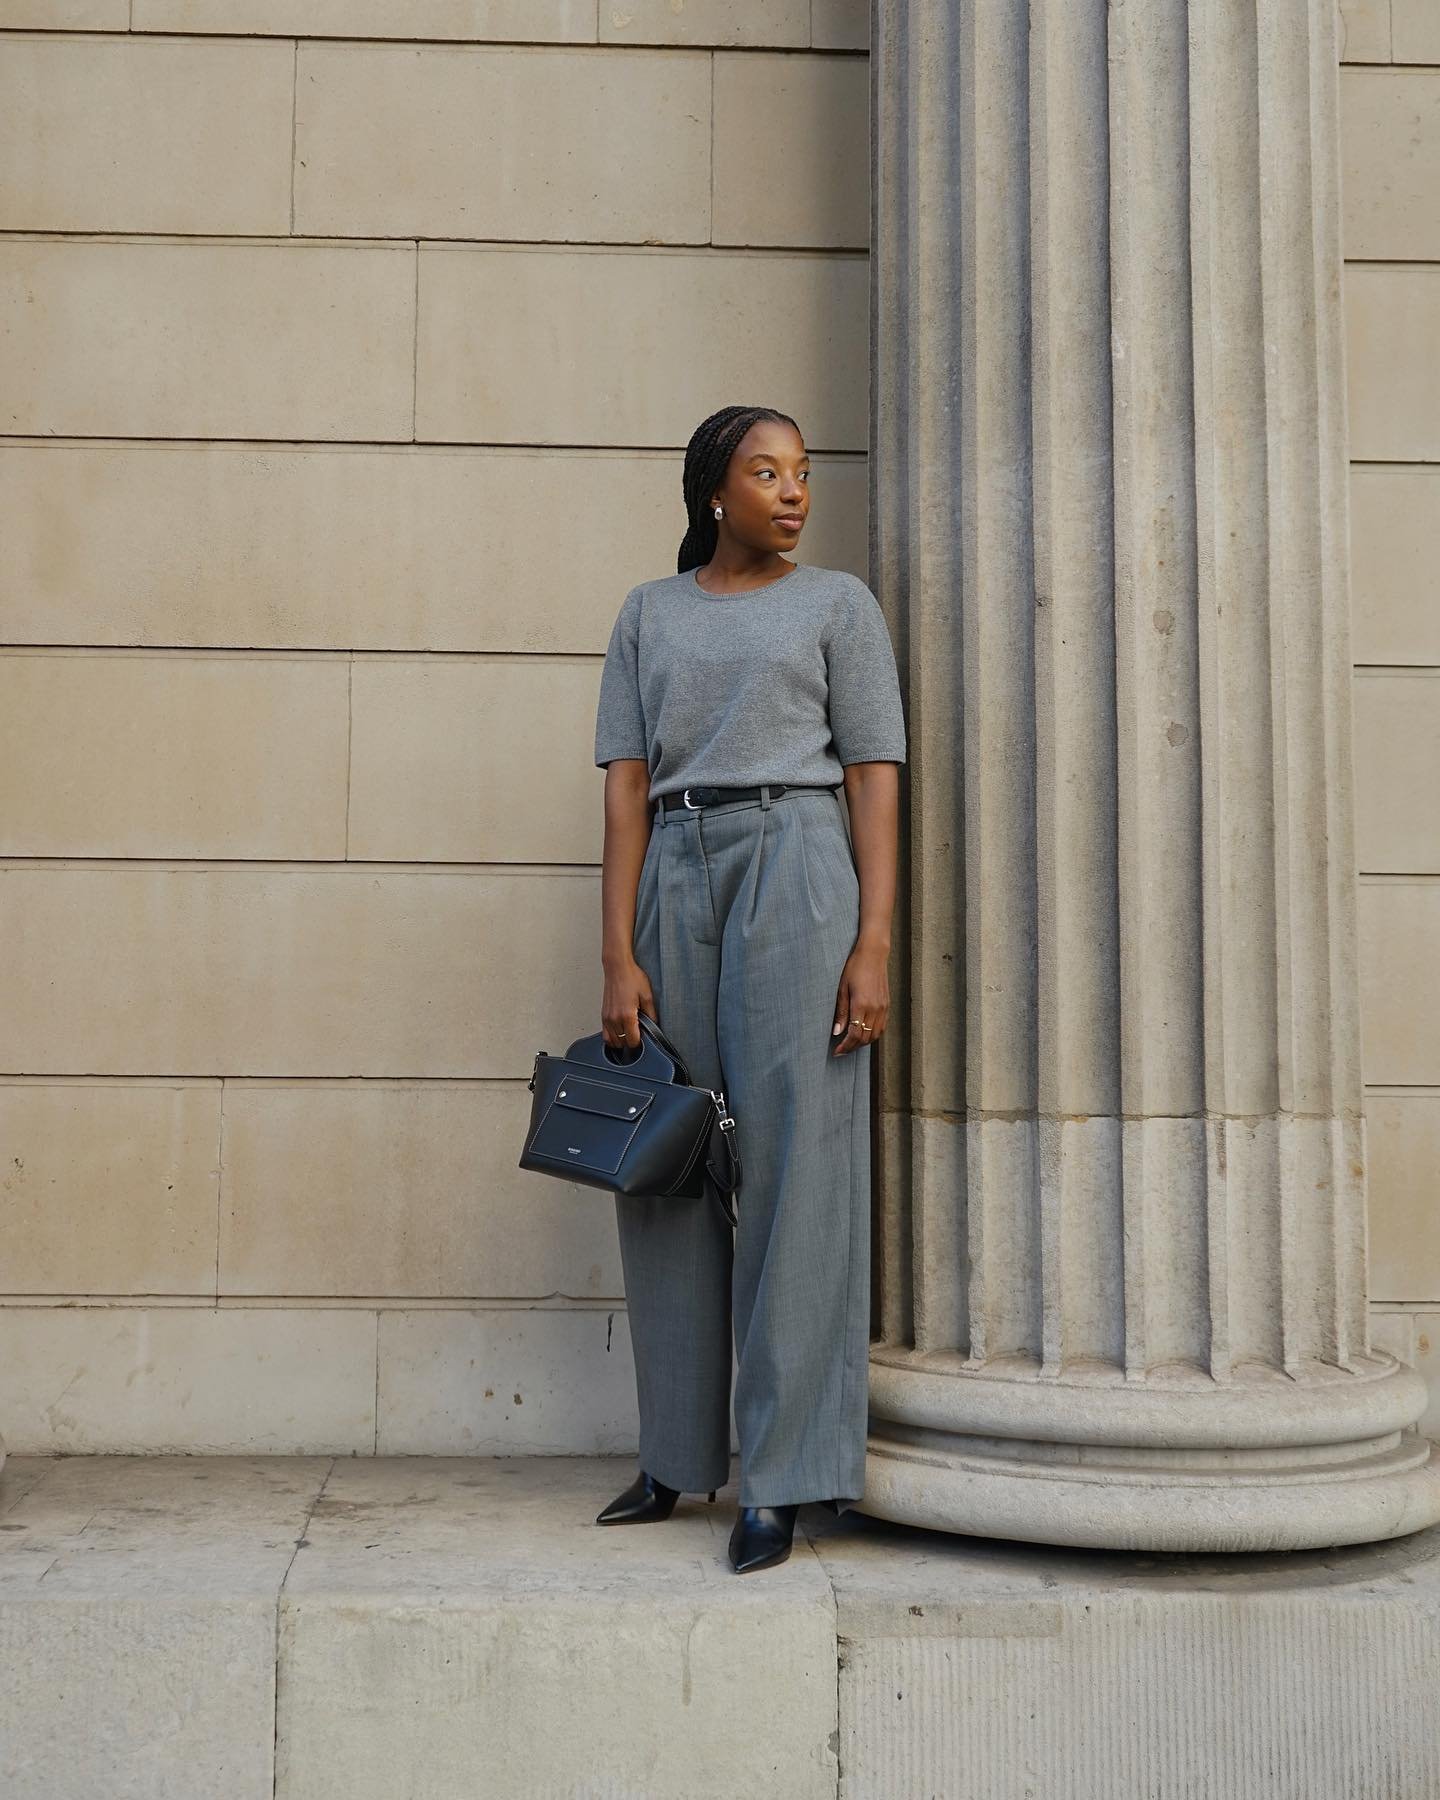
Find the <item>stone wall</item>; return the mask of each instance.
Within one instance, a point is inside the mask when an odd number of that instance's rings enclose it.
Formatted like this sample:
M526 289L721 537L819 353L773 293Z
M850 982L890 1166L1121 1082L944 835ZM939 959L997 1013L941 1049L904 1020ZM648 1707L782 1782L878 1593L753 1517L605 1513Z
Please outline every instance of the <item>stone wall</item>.
M634 1389L612 1208L605 1196L518 1171L533 1053L599 1028L602 774L591 762L600 658L626 589L676 566L682 446L703 415L737 399L792 411L815 455L815 502L804 558L865 573L869 22L859 4L696 5L506 0L0 0L0 545L0 1294L0 1429L12 1450L605 1451L634 1447Z
M0 0L0 1415L11 1450L620 1451L633 1446L633 1386L613 1217L603 1198L517 1171L532 1053L598 1028L601 782L590 753L600 654L626 588L675 565L682 444L704 413L737 399L791 410L815 455L815 499L801 559L866 572L868 21L858 0L625 0ZM1440 1020L1432 972L1440 963L1440 647L1431 574L1440 557L1440 403L1432 348L1440 325L1440 33L1424 0L1343 7L1358 816L1374 1308L1380 1340L1440 1378Z

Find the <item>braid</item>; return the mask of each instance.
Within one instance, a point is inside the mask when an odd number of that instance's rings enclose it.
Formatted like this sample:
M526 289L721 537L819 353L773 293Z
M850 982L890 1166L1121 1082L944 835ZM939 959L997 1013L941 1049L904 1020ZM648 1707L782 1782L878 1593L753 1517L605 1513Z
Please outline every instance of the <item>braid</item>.
M731 405L712 413L696 428L686 448L681 486L689 523L677 556L677 574L704 565L712 558L718 539L718 529L707 500L723 481L735 449L751 426L762 420L798 427L788 415L769 407Z

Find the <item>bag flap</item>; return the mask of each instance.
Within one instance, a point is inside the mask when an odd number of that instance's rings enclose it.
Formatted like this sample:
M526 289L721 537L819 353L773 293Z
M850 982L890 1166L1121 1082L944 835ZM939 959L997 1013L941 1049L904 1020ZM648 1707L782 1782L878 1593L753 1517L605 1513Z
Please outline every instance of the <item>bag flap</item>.
M580 1111L633 1122L642 1116L653 1100L653 1094L637 1087L622 1087L582 1077L567 1074L556 1093L555 1103Z

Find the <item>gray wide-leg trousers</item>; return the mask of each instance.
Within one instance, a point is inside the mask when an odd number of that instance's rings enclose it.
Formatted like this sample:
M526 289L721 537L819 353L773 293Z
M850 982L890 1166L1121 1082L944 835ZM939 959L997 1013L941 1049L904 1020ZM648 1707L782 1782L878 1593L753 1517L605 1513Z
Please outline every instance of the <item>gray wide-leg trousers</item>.
M614 1196L639 1399L639 1466L670 1487L703 1493L729 1480L732 1333L741 1506L863 1498L868 1388L870 1221L869 1043L835 1057L832 1030L840 976L858 931L860 890L853 850L835 791L793 788L775 796L767 785L758 799L655 814L637 891L635 955L651 983L658 1022L687 1060L692 1083L725 1091L744 1165L736 1231L727 1224L709 1184L699 1201Z

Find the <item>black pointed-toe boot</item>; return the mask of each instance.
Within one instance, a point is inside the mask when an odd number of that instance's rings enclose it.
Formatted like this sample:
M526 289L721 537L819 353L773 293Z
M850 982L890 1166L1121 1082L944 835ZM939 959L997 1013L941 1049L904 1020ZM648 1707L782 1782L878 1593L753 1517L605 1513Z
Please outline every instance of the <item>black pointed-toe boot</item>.
M599 1513L595 1522L604 1525L663 1521L671 1515L681 1490L670 1488L641 1469L634 1482ZM716 1492L712 1490L708 1497L713 1502Z
M736 1572L748 1572L784 1562L791 1553L798 1503L773 1506L741 1506L729 1542L730 1561Z

